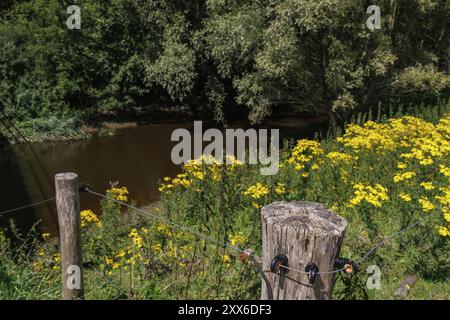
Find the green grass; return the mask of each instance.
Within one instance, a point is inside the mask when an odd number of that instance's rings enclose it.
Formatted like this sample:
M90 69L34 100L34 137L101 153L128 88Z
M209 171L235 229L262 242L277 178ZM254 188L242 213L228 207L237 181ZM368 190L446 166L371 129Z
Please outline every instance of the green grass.
M13 123L7 121L3 121L0 126L1 132L9 142L14 143L37 142L54 141L73 140L86 139L89 135L85 133L80 129L79 124L74 118L64 118L53 116L50 117L30 119Z
M304 200L322 203L349 221L340 256L357 260L386 237L413 223L419 224L382 246L360 265L360 272L352 276L338 274L333 294L334 299L393 299L403 280L410 274L416 274L419 280L410 290L407 299L449 299L450 282L445 280L450 276L450 237L443 231L450 223L444 213L450 210L450 181L442 167L450 168L450 119L448 103L437 112L430 111L422 121L419 117L380 119L376 122L350 126L342 139L329 138L322 141L303 140L282 152L282 168L276 176L260 176L258 167L236 163L231 166L195 162L185 167L181 175L161 181L161 202L145 210L163 216L218 240L242 249L252 248L261 256L261 236L260 207L275 201L289 201ZM253 266L241 262L235 253L133 210L123 213L113 198L133 203L125 187L108 190L108 199L102 200L102 213L83 212L83 254L90 267L85 269L86 299L259 299L261 279ZM60 274L56 239L43 239L41 235L20 236L16 231L10 242L4 235L0 240L0 299L58 299L60 292ZM367 267L377 265L381 271L381 285L379 290L367 288ZM409 171L415 176L397 182L395 177ZM407 194L412 198L404 201L402 195Z

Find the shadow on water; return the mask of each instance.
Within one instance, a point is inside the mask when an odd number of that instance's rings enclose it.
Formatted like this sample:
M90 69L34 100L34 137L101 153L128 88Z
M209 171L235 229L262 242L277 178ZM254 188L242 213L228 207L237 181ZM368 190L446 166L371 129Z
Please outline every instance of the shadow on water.
M172 146L170 139L172 131L184 125L167 125L149 126L127 129L114 136L94 137L88 140L67 142L8 145L2 147L0 157L0 212L50 198L54 196L54 187L53 183L54 175L60 172L74 172L78 174L80 183L87 182L97 191L102 192L109 188L109 181L118 181L120 185L127 186L130 192L131 198L139 205L145 205L158 200L159 196L157 188L158 180L165 176L172 176L179 172L179 168L171 162L170 157ZM33 209L26 209L6 214L0 218L0 226L8 225L8 220L13 217L22 230L29 229L37 220L43 220L39 227L42 232L58 233L58 227L56 210L54 202L49 202ZM100 199L91 195L82 193L80 197L81 209L91 209L98 213L100 209Z
M131 199L140 207L159 200L158 183L164 176L173 176L180 172L180 167L173 164L171 160L171 151L176 142L171 142L171 135L174 130L180 128L193 129L193 122L188 123L149 125L121 130L117 135L97 137L81 141L8 145L3 144L0 148L0 212L50 198L54 196L53 176L60 172L74 172L78 174L80 183L89 183L95 191L102 192L109 188L109 182L118 181L120 186L128 187ZM0 217L0 227L7 225L10 218L14 218L23 231L27 231L36 221L43 220L39 226L41 232L49 232L55 236L58 232L58 224L55 203L50 202L37 207L6 214ZM281 139L310 137L318 130L319 125L306 118L285 117L265 124L265 128L280 128ZM81 210L90 209L100 214L100 199L90 194L80 193ZM232 127L248 127L245 123L237 123Z
M31 146L27 145L15 146L8 144L7 140L4 136L0 136L0 195L1 201L0 212L24 206L47 199L53 196L53 190L47 174L43 169L42 164ZM23 234L28 232L34 224L41 220L51 221L52 224L56 223L53 218L56 211L54 203L49 202L34 208L27 208L16 211L5 213L0 215L0 226L5 226L9 227L11 219ZM27 153L22 151L27 148Z

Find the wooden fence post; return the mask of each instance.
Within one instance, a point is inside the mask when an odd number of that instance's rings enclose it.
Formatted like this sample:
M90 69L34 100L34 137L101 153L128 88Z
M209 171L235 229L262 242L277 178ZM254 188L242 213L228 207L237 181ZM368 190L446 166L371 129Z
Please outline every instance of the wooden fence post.
M66 300L79 299L83 299L84 295L82 252L80 219L80 208L78 180L78 176L74 173L60 173L55 175L55 179L56 201L58 217L60 238L60 246L62 270L62 299Z
M288 266L294 269L305 271L305 267L312 262L316 264L320 272L334 270L335 259L338 258L341 245L347 224L345 220L319 203L305 202L276 202L262 208L262 234L263 270L270 270L270 261L279 254L284 254L288 259ZM274 300L310 300L331 299L331 294L335 279L335 274L319 274L312 285L309 281L308 274L301 274L288 269L283 278L272 272L267 273ZM269 297L267 285L263 280L261 299L265 300Z

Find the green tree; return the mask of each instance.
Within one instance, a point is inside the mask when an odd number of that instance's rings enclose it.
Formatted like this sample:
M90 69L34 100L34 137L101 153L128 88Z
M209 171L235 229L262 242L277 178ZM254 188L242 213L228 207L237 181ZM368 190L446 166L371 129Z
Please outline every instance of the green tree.
M382 7L382 30L370 31L366 26L368 1L343 0L287 0L283 1L234 2L228 1L208 1L209 14L206 26L209 49L221 76L232 80L237 93L237 102L250 108L250 120L257 122L269 114L273 108L288 104L299 110L312 111L329 116L332 126L340 117L343 121L350 114L357 111L367 111L392 97L402 93L400 89L413 68L417 69L415 81L422 91L441 91L448 86L448 30L450 9L447 1L376 1Z
M217 121L224 122L232 110L245 111L253 123L260 122L276 109L286 108L313 113L328 118L332 127L341 124L353 114L370 110L381 104L386 106L392 99L417 102L449 94L450 82L450 2L445 0L379 1L355 0L239 0L199 0L182 2L171 0L79 0L82 18L82 30L68 30L65 24L67 17L66 8L71 2L54 0L3 1L0 7L0 94L2 106L18 121L50 114L72 117L83 115L95 117L122 112L129 113L136 109L150 108L155 105L180 104L189 106L194 113L207 109ZM381 6L382 30L369 30L366 25L368 7L373 4Z

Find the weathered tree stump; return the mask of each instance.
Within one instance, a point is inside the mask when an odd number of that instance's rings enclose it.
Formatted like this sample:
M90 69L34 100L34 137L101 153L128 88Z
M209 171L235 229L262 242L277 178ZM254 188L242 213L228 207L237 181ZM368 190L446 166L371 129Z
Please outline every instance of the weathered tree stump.
M276 255L285 254L289 260L288 264L290 268L304 271L306 266L311 262L315 263L318 267L320 272L334 271L334 263L339 254L341 245L347 224L346 220L329 210L319 203L305 202L276 202L262 208L262 231L263 267L264 271L270 270L270 262ZM288 272L283 276L268 271L267 275L272 291L274 300L308 300L331 299L331 294L336 274L319 274L313 284L309 283L308 275L290 270L284 270ZM261 299L265 300L269 297L267 285L263 280Z

